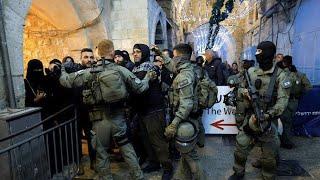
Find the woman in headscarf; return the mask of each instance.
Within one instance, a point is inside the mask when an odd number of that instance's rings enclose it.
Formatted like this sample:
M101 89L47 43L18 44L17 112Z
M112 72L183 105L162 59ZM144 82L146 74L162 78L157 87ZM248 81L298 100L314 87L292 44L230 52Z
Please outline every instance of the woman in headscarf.
M46 94L44 90L45 89L44 84L44 78L43 65L41 61L37 59L33 59L28 62L26 79L24 80L25 84L25 106L28 107L43 107L45 102Z

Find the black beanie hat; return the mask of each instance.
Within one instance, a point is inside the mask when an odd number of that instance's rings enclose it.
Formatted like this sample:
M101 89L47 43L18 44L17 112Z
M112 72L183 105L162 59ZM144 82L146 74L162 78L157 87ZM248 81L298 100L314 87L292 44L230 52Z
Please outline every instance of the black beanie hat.
M115 50L115 55L119 55L123 57L124 57L124 56L121 50Z

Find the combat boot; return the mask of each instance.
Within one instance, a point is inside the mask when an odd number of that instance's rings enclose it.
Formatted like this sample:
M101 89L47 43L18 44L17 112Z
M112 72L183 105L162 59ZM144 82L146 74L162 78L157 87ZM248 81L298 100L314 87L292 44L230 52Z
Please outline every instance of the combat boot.
M149 162L151 163L147 163L149 164L141 170L145 173L148 173L160 170L160 168L161 168L159 163L153 162Z

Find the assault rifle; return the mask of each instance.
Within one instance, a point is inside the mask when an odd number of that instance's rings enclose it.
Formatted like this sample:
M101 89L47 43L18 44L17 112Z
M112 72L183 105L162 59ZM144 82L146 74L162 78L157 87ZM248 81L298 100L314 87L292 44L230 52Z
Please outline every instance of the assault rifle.
M250 77L247 70L245 70L245 78L247 83L249 95L251 98L252 108L253 106L255 116L257 120L257 122L259 126L261 131L263 132L269 127L270 123L266 120L265 119L264 112L261 106L260 105L261 100L260 99L259 94L254 85L252 85Z

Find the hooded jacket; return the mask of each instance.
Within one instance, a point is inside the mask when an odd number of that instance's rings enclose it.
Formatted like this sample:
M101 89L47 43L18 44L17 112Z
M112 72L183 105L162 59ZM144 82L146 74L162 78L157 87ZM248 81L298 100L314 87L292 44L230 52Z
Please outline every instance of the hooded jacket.
M133 94L132 96L131 103L138 113L143 115L153 111L159 110L164 108L164 97L161 91L161 84L157 77L157 79L149 82L149 89L143 93L141 94ZM145 76L147 72L152 70L157 72L158 75L160 75L160 71L159 70L154 64L150 62L150 51L148 46L144 44L135 44L133 49L137 49L141 50L142 54L142 57L140 61L134 64L135 65L132 71L138 78L142 80Z

